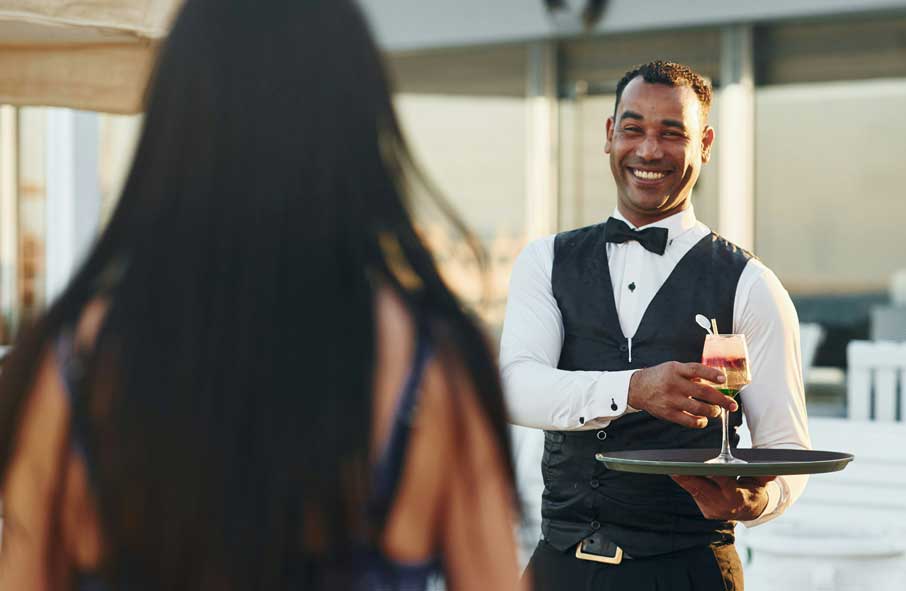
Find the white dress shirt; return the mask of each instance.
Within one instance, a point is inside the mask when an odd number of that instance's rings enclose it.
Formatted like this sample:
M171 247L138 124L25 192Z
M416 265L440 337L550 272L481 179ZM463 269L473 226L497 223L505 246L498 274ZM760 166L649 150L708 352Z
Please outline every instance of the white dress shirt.
M562 431L601 429L627 412L635 412L627 403L630 376L636 371L570 371L557 369L564 338L562 317L552 292L551 280L554 255L554 235L530 242L522 251L513 266L500 350L500 362L511 423L533 428ZM810 449L803 387L798 318L790 297L774 274L754 257L743 270L736 288L732 327L717 327L721 332L746 334L752 380L742 393L744 420L751 434L753 447ZM620 327L630 343L651 300L679 262L710 230L696 219L692 206L685 210L645 227L660 227L668 229L668 243L664 255L653 254L634 241L605 245ZM754 526L777 517L801 495L808 476L783 476L768 484L768 506L759 518L745 525ZM636 228L616 210L612 216ZM694 318L687 319L696 328Z

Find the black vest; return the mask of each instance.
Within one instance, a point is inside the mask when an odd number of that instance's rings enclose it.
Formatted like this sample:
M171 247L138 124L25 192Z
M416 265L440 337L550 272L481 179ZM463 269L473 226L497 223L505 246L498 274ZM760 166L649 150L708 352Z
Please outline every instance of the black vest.
M594 458L596 452L672 448L714 448L717 455L722 437L720 419L712 419L704 430L691 429L652 417L644 411L624 415L600 431L546 432L542 468L545 485L542 506L542 531L545 539L562 552L598 529L632 556L638 557L666 553L700 545L733 542L733 523L705 519L689 494L668 477L610 471ZM615 371L649 367L671 360L683 362L701 361L705 331L694 322L696 313L717 319L719 327L733 327L733 305L738 280L751 255L713 233L703 238L682 258L649 305L632 340L631 351L621 329L614 300L602 223L556 235L551 287L563 319L565 336L558 367L565 370ZM731 445L737 445L741 412L731 414Z

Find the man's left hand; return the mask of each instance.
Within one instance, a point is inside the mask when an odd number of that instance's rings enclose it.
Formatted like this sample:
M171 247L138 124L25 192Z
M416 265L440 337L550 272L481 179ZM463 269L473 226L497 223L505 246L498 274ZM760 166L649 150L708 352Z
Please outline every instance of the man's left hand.
M675 475L670 477L691 495L706 519L745 521L753 520L760 517L767 505L768 497L765 485L777 477L742 477L738 478L722 476L708 477Z

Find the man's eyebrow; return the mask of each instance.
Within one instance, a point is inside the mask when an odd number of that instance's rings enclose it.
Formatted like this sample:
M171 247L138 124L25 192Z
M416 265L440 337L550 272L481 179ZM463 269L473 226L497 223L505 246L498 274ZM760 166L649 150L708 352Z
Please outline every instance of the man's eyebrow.
M678 129L682 131L686 131L686 128L682 121L671 119L665 119L661 121L661 125ZM627 119L642 121L644 120L644 116L636 112L627 110L620 115L620 121Z
M641 114L631 111L625 111L620 117L620 121L627 119L642 120L645 118Z
M664 126L677 128L685 132L685 125L681 121L670 119L665 119L661 122Z

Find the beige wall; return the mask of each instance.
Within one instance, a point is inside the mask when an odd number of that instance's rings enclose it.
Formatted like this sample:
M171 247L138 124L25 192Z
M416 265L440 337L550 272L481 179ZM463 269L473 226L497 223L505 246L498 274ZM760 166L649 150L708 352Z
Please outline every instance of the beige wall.
M886 291L893 271L906 267L906 186L904 179L906 148L906 80L888 80L759 88L756 101L756 252L776 272L791 292Z

